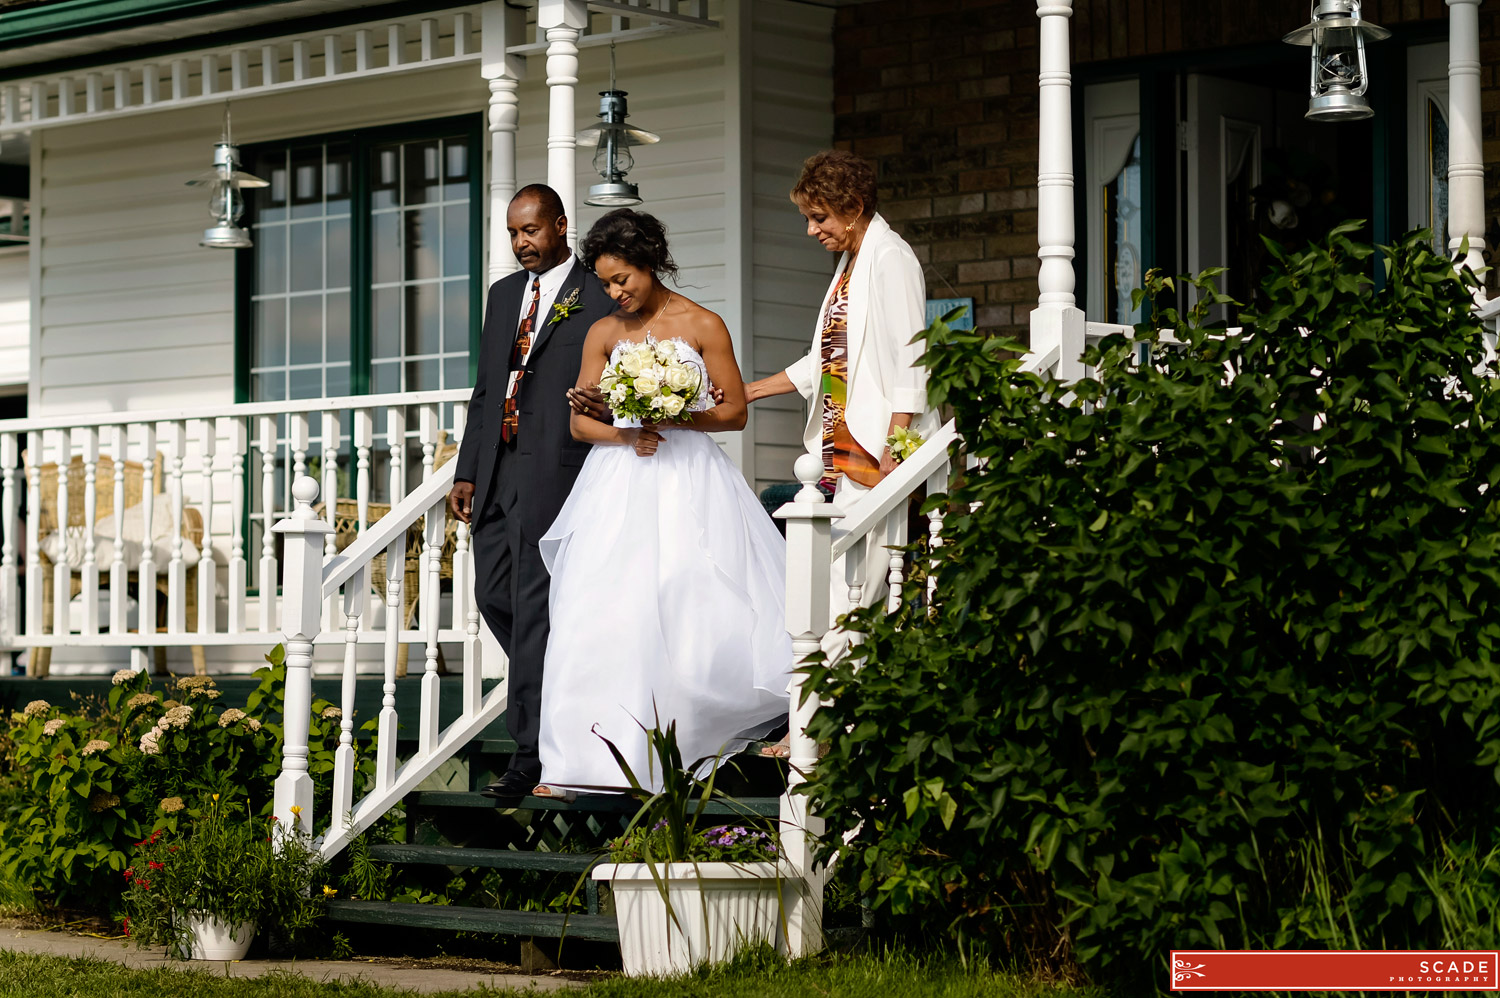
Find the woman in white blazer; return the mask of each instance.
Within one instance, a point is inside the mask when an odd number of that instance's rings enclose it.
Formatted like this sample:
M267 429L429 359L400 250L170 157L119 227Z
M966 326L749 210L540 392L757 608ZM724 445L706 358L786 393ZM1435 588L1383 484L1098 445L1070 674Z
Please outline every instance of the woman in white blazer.
M776 375L746 385L748 402L796 391L812 402L803 441L812 453L824 453L824 487L833 486L835 502L850 505L897 467L886 441L897 426L929 430L925 368L919 363L924 347L916 335L925 325L925 286L921 266L911 248L876 211L875 171L862 159L843 151L824 151L808 159L790 196L807 222L807 232L830 252L840 254L838 267L820 308L809 354ZM884 536L871 537L862 602L869 606L886 593ZM848 604L842 572L836 568L834 578L835 612Z

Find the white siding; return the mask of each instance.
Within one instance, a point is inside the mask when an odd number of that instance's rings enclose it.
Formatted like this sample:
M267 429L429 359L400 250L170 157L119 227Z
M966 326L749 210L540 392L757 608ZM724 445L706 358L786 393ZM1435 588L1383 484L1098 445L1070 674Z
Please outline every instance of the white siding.
M808 352L818 309L834 267L834 259L806 234L803 221L787 197L807 156L832 144L833 123L832 42L832 10L783 0L757 0L752 9L753 53L751 129L753 249L752 253L753 357L743 361L749 379L773 375ZM758 488L774 482L793 482L792 464L800 453L806 405L794 394L756 403L754 477Z
M0 386L24 385L29 381L30 361L30 268L28 250L21 249L0 252Z

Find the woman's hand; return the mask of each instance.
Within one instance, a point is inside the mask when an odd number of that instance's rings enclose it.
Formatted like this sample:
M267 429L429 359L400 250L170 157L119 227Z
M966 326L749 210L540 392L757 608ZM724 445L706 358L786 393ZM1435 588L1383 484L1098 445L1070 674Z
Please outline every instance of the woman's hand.
M662 438L657 426L650 424L646 424L632 432L632 437L629 441L638 456L647 457L655 455Z
M896 470L900 463L893 456L889 447L887 446L882 451L879 468L879 473L882 480Z

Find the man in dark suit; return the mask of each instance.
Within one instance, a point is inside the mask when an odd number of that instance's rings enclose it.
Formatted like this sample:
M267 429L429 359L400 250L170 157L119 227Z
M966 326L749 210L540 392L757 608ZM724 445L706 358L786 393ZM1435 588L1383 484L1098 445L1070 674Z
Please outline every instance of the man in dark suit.
M484 618L509 658L507 727L517 746L506 773L482 792L507 804L517 804L539 780L538 737L543 663L549 631L548 595L550 580L537 543L562 509L590 447L571 438L568 393L577 380L585 337L592 324L617 308L593 274L571 252L566 241L568 224L559 195L543 184L521 189L510 202L506 220L513 252L524 270L497 281L489 290L476 382L448 505L457 518L472 525L476 596Z

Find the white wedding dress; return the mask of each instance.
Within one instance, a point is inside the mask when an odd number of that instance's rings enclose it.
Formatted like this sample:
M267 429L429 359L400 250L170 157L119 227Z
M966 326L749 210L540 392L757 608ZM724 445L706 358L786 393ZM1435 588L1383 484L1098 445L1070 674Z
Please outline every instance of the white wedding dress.
M785 542L733 463L707 433L688 429L665 429L656 455L642 458L630 446L594 446L558 518L539 543L550 574L550 630L542 689L539 750L543 784L588 792L622 788L628 784L600 735L616 745L641 783L659 789L661 777L641 726L675 723L684 765L739 750L786 718L792 650L784 622ZM704 372L705 389L694 409L711 408L703 359L679 338L678 356Z

